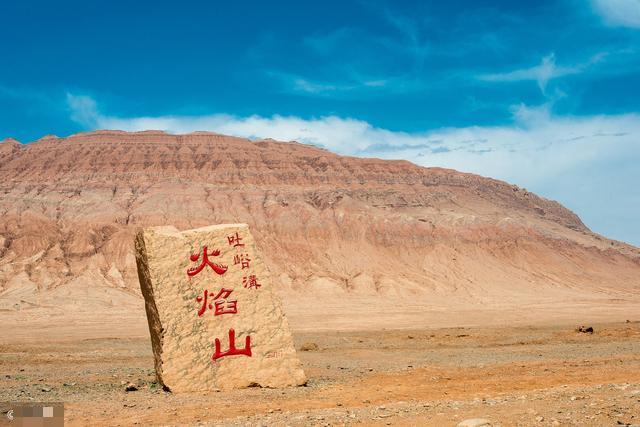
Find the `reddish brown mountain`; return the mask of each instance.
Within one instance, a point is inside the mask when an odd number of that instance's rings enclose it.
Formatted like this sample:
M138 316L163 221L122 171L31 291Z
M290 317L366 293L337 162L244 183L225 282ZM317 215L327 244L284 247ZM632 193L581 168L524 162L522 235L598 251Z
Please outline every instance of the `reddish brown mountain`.
M408 162L344 157L307 145L266 140L253 141L208 133L170 135L155 131L133 133L101 131L62 138L49 137L24 145L10 139L0 142L0 318L6 325L26 325L60 331L87 330L102 334L144 331L144 317L133 257L133 234L138 227L172 223L182 230L216 223L248 222L280 286L294 328L316 326L357 328L383 324L398 326L587 318L616 318L640 311L640 250L591 233L575 214L558 204L501 181L439 168L422 168Z

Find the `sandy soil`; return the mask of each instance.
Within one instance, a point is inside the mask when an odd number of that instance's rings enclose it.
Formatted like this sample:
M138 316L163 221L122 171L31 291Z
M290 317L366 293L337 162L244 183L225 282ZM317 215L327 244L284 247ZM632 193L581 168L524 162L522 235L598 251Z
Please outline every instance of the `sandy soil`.
M553 293L547 290L534 296L524 295L516 300L494 297L479 301L458 301L454 295L433 296L428 303L419 298L402 298L318 293L314 296L294 297L281 292L283 303L291 328L295 331L308 333L342 331L379 331L385 329L405 329L467 327L496 327L501 325L522 326L551 326L561 324L622 322L640 315L640 290L631 295L581 295L577 293L562 293L561 289ZM80 292L72 292L65 296L68 306L57 306L57 301L51 303L54 310L35 308L0 310L0 324L3 328L0 344L20 342L61 341L101 338L142 338L149 334L143 298L131 295L128 300L116 299L106 312L91 301L85 303ZM95 290L96 286L83 282L82 287Z
M495 425L589 425L594 426L640 424L640 321L594 324L595 334L585 334L574 331L575 325L522 327L460 328L329 332L306 331L294 333L298 348L305 342L317 342L319 350L299 352L309 379L307 386L280 390L254 388L205 394L173 394L162 391L155 382L150 344L147 338L50 340L43 337L41 341L12 343L5 340L0 346L0 401L65 401L66 425L452 425L469 418L488 418ZM127 383L137 384L138 391L125 392Z

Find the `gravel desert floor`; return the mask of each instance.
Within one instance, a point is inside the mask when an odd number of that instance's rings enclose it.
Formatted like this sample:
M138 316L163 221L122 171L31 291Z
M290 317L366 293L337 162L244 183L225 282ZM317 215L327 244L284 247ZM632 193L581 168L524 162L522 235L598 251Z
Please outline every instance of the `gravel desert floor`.
M280 426L315 425L423 425L454 426L467 419L487 419L494 425L583 425L596 426L640 424L640 322L632 320L626 322L594 324L594 334L576 332L575 325L522 327L456 328L335 332L294 332L297 347L311 348L299 353L309 380L306 386L286 389L215 390L207 394L174 394L163 391L156 385L150 342L145 338L107 339L85 339L23 343L4 342L0 347L0 401L36 401L65 402L65 425L271 425ZM137 390L124 391L132 383Z

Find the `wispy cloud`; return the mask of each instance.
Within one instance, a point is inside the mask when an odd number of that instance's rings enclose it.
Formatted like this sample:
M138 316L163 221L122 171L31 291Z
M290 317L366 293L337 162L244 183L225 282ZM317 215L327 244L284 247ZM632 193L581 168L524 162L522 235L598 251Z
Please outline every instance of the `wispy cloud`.
M288 92L301 94L320 95L327 95L332 96L344 92L348 92L356 90L365 86L364 82L343 81L325 82L311 79L295 74L278 71L268 71L267 75L275 79L279 82L281 87L284 92Z
M372 2L361 2L363 8L376 14L392 31L384 35L379 32L372 32L368 29L353 27L342 27L323 33L310 35L304 38L303 44L319 55L330 56L343 51L353 46L353 52L361 51L366 57L372 53L377 54L385 50L385 55L391 58L401 56L411 62L415 68L420 68L430 52L430 45L428 41L422 34L420 22L416 17L407 16L385 6L377 5Z
M421 27L418 21L414 17L410 17L396 12L387 7L383 7L380 11L382 15L390 25L396 29L404 38L400 41L404 47L412 55L418 69L421 69L429 52L429 44L425 41L421 35ZM401 48L395 39L391 44L399 48ZM375 3L366 3L371 7Z
M357 96L364 94L401 93L423 89L426 85L421 81L424 62L430 50L428 44L421 35L421 28L418 21L413 17L404 15L384 6L362 2L362 7L378 16L387 27L386 35L366 28L346 26L323 32L311 34L303 38L301 44L308 54L316 58L317 67L311 70L294 71L278 67L274 67L266 74L278 82L283 91L292 93L332 97Z
M568 66L563 66L557 65L555 54L552 53L542 58L538 65L527 68L514 70L501 73L485 74L478 76L478 79L486 81L501 82L530 81L536 81L542 93L546 92L547 85L551 80L574 74L578 74L584 71L589 67L601 61L606 55L602 53L592 56L588 61L581 63Z
M600 14L607 23L614 26L620 26L634 28L640 28L640 0L592 0L593 6L596 12Z
M437 23L438 8L416 7L413 14L385 2L360 2L362 13L375 22L375 26L361 24L357 21L328 30L316 31L305 36L299 44L291 47L300 50L300 54L309 58L308 62L294 65L281 61L270 66L267 75L276 82L280 91L307 96L346 98L358 98L362 96L412 93L430 93L445 81L460 86L482 86L489 82L509 82L528 81L535 82L546 97L550 82L577 74L600 75L614 75L628 70L635 61L630 55L622 55L618 43L607 39L599 47L603 52L590 56L594 51L584 44L567 46L549 39L548 34L541 36L541 45L551 46L552 53L539 58L539 62L523 68L512 65L530 55L522 43L528 43L523 35L533 34L544 30L524 28L525 17L514 16L485 7L473 8L467 13ZM640 0L591 0L597 10L613 22L624 22L629 26L634 25ZM574 43L575 35L565 34L564 28L551 31ZM490 59L494 59L506 67L493 72ZM282 48L279 44L273 43L273 50ZM554 97L559 93L554 89L550 92Z
M403 75L393 76L365 75L345 66L341 74L342 78L329 81L311 79L301 75L274 70L267 71L266 74L277 81L282 92L321 97L341 98L348 97L372 97L393 94L401 94L425 90L429 85L419 80Z
M94 128L98 126L102 117L98 110L97 103L92 97L84 95L75 95L67 92L66 97L67 104L71 114L70 118L75 122L87 128Z

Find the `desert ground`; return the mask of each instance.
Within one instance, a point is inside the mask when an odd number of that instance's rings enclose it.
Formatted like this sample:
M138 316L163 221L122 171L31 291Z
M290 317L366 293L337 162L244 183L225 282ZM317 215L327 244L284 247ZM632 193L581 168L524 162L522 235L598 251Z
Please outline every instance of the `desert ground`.
M252 388L237 390L217 390L204 394L176 394L163 391L155 381L151 348L148 337L46 339L13 342L5 332L0 347L0 401L65 401L65 425L252 425L298 426L307 425L423 425L454 426L466 419L487 419L495 426L564 425L599 426L640 424L640 320L630 319L623 322L592 324L594 334L577 332L573 324L525 326L472 327L351 331L294 331L294 338L302 361L308 380L307 386L283 389ZM136 391L125 391L129 384L135 385Z

